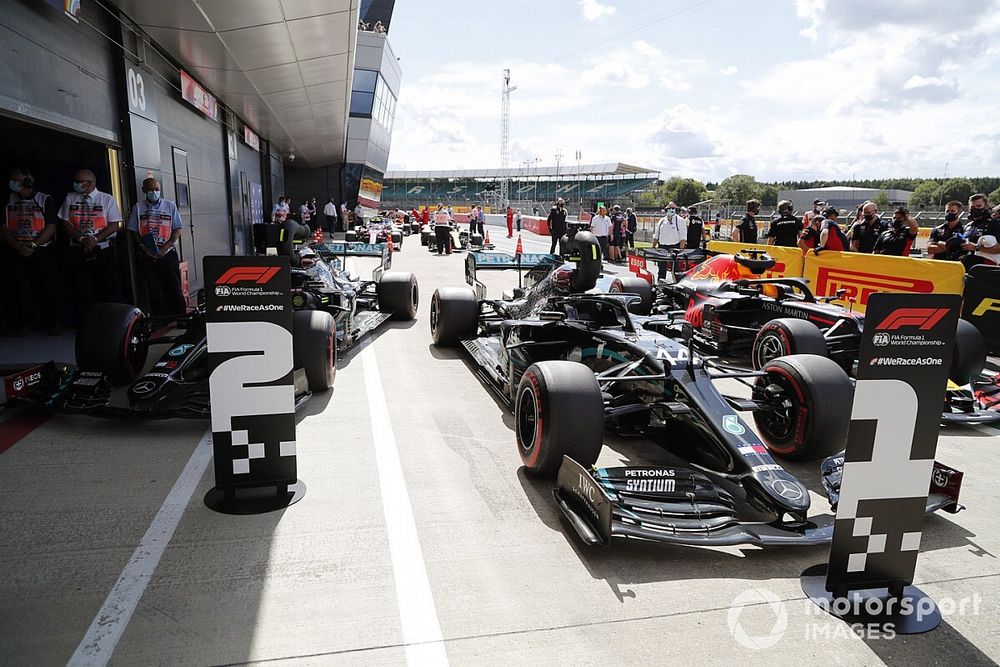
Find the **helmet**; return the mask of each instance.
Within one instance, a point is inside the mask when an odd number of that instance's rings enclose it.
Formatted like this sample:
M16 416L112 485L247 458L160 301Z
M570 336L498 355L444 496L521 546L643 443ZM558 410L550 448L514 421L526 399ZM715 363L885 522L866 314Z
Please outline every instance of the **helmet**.
M778 212L781 214L790 214L794 211L794 206L792 202L788 200L783 200L778 203Z

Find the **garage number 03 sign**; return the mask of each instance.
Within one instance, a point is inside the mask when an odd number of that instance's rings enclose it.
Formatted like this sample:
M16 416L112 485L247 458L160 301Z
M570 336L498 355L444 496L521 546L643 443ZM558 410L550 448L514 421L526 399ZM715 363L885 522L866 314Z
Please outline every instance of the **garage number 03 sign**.
M216 485L222 488L294 483L296 479L292 311L289 261L287 257L205 257L204 265L212 431Z

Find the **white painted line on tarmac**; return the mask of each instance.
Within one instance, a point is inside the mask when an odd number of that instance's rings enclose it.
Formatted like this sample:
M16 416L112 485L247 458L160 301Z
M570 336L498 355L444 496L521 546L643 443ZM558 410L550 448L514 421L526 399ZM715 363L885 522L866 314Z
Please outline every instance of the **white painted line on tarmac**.
M414 519L379 371L374 346L366 345L360 354L362 362L379 479L404 644L408 666L447 665L448 661Z
M133 614L180 520L212 457L212 434L209 430L201 439L143 537L68 663L68 665L107 665Z

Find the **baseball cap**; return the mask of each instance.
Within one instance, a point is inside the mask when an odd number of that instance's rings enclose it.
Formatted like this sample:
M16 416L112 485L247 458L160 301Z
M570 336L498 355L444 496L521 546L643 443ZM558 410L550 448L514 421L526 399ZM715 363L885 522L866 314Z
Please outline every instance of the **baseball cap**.
M824 202L820 199L814 199L813 201L813 205L822 205Z

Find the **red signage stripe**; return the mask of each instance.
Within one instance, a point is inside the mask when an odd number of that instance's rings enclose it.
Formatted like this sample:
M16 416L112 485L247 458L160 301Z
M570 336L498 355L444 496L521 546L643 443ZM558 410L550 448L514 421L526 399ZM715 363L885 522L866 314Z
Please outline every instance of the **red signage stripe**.
M30 414L17 414L0 423L0 454L11 448L48 419L48 415L36 413Z
M271 280L278 272L280 269L280 267L272 267L264 272L257 281L258 284L265 284Z

